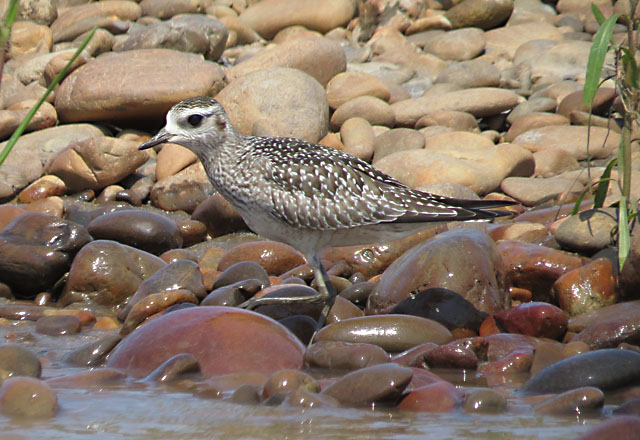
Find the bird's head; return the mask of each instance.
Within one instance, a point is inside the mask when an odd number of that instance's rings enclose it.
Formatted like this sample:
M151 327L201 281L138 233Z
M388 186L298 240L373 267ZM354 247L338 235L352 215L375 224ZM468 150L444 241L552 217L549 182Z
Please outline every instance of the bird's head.
M163 143L173 143L181 145L193 151L197 156L202 157L213 148L223 144L228 137L238 135L232 126L226 113L223 108L215 99L208 97L187 98L173 106L167 114L165 126L152 138L140 145L139 150L150 148Z

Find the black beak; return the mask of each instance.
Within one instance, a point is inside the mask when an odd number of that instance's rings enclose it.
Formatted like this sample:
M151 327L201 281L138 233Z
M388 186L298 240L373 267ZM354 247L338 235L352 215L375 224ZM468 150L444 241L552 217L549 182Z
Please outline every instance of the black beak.
M163 143L167 142L172 135L163 128L153 137L147 141L141 144L138 149L141 150L147 149Z

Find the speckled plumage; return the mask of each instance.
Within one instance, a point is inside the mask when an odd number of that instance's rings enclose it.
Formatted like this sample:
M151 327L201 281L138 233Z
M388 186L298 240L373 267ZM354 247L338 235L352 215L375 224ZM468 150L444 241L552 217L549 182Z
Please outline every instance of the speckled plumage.
M165 128L140 148L147 148L165 142L177 143L193 151L201 161L215 189L235 206L251 229L262 236L287 243L305 253L312 264L320 265L317 252L326 247L386 241L420 230L433 221L475 220L496 217L504 212L490 210L510 202L451 199L413 190L361 160L337 150L291 138L254 137L240 135L232 125L221 105L212 98L200 97L185 100L175 105L168 113Z

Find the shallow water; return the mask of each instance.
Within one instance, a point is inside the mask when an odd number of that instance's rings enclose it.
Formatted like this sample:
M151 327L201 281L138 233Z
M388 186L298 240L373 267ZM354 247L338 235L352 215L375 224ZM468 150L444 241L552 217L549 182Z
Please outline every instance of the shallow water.
M461 411L445 414L416 414L390 410L386 408L366 409L274 407L240 405L221 400L196 397L189 393L176 392L165 386L129 383L90 389L56 388L60 409L55 419L19 421L0 416L1 425L0 440L65 439L293 439L303 438L324 439L472 439L572 439L599 423L600 418L557 417L533 415L530 407L511 406L508 412L497 415L471 415ZM107 332L86 330L77 335L57 337L43 336L35 332L33 322L6 321L0 328L0 336L3 340L28 347L43 359L43 379L81 372L86 369L66 367L59 361L65 353L105 336ZM482 384L475 375L462 375L451 372L446 379L476 387Z

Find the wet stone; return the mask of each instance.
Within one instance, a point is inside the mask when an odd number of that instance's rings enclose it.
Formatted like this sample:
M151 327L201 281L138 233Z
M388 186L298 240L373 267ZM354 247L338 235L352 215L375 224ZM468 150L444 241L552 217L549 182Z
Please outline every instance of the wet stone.
M87 243L91 241L91 237L84 227L75 223L49 215L32 212L28 212L17 218L3 230L0 236L0 281L10 286L15 294L27 297L33 297L38 293L52 287L68 269L71 263L71 256Z
M4 345L0 347L0 380L15 376L19 376L40 377L42 367L39 358L30 350L21 346L15 345Z
M213 237L216 237L231 233L248 229L244 221L235 207L228 202L224 197L219 194L215 194L200 203L195 209L192 214L192 219L200 221L206 225L208 233Z
M447 368L470 369L476 369L478 365L478 360L475 353L468 348L450 344L439 346L425 353L424 360L427 366L431 368Z
M168 383L187 378L193 379L200 377L200 367L196 358L192 354L185 353L181 354L178 354L172 357L159 366L146 377L143 381L162 383Z
M221 306L238 306L263 288L262 283L260 280L250 278L238 282L220 287L212 291L202 300L201 305L208 305L212 306L216 305Z
M520 391L527 393L557 393L588 386L596 387L602 390L615 389L635 382L640 379L640 354L626 350L612 349L602 349L574 356L551 365L541 371L524 384ZM615 364L615 369L610 367Z
M50 316L45 316L39 319L36 323L36 332L42 334L53 336L59 336L75 334L81 332L81 323L78 317L71 315L52 315Z
M122 210L101 216L92 221L87 227L90 234L97 239L113 240L145 251L153 254L158 255L168 250L181 247L183 242L182 236L175 222L161 215L145 211L133 210Z
M316 342L327 341L338 341L358 343L368 343L377 345L389 352L400 352L427 342L433 342L437 344L445 344L452 340L451 333L442 325L432 320L406 315L391 315L369 316L348 319L329 325L320 330L316 337Z
M504 311L495 314L494 317L499 325L503 327L507 332L552 339L557 339L565 333L568 325L568 319L566 313L557 307L547 303L539 302L531 302L516 306Z
M120 330L121 335L126 335L133 331L137 326L148 318L158 313L160 313L176 305L180 305L186 303L197 304L198 301L196 297L191 291L183 289L177 289L148 295L142 298L138 301L130 308L125 320Z
M441 381L415 389L408 393L397 406L398 409L407 411L436 413L441 412L449 412L455 409L461 403L463 396L463 392L450 383Z
M223 257L218 266L218 270L224 271L232 265L242 261L248 261L255 262L266 270L269 275L280 275L292 269L305 263L305 260L301 253L290 246L283 243L268 241L260 241L241 244L230 249Z
M318 300L318 292L310 287L305 285L289 284L281 284L268 287L259 292L258 297L267 299L270 298L274 299L279 298L309 298L309 301L300 301L288 303L282 303L258 305L252 309L256 312L270 317L276 320L280 320L288 316L301 315L308 315L317 320L324 306L322 302Z
M125 314L139 301L148 296L154 294L176 290L185 290L191 293L198 298L203 298L206 293L202 280L201 274L196 263L189 260L179 260L161 268L139 285L135 293L130 299L125 310Z
M292 406L296 406L306 408L314 408L323 407L336 408L340 406L339 402L335 398L325 395L311 392L303 388L298 388L289 394L286 403Z
M497 391L490 389L474 390L467 396L462 406L466 412L477 413L503 413L507 408L507 401L505 397Z
M308 315L294 315L283 318L277 321L294 334L305 345L309 343L317 328L317 321Z
M543 402L535 406L535 412L539 414L551 414L555 415L562 414L577 414L582 415L588 411L597 412L604 406L604 394L600 389L593 387L582 387L562 393Z
M167 264L159 258L146 252L108 240L96 240L82 248L75 258L71 267L68 279L59 301L60 306L65 306L74 302L85 302L109 306L118 305L134 294L141 282Z
M397 363L404 366L422 368L426 368L427 366L425 358L429 352L435 349L438 345L432 342L428 342L409 349L397 354L392 357L392 362Z
M400 397L403 391L409 383L413 374L411 369L394 364L388 363L356 370L344 376L321 391L321 395L327 395L336 399L343 405L352 406L366 406L380 402L394 402Z
M366 305L367 300L369 295L373 289L375 287L376 283L364 281L362 282L357 282L346 288L339 293L339 296L357 305L362 306ZM402 313L401 311L396 313Z
M69 352L63 357L63 362L76 366L91 367L99 365L106 359L106 357L119 342L122 339L120 335L115 334L109 335L95 342L86 345Z
M468 301L460 295L450 290L442 288L433 288L424 290L397 304L391 313L419 316L433 320L442 324L450 330L460 328L464 328L477 331L487 314L479 311Z
M640 430L640 417L630 416L617 416L619 417L614 417L601 423L585 434L577 438L576 440L600 440L605 439L632 440L636 438L639 430Z
M260 265L251 261L241 261L225 268L217 278L213 285L213 289L215 289L249 279L257 279L261 284L261 288L270 286L269 276L264 268Z
M289 370L280 370L272 375L263 386L262 395L264 398L268 398L273 395L281 392L290 393L300 388L310 392L314 392L317 393L320 389L318 382L310 375L301 371L288 369Z
M336 341L326 341L322 342L317 342L307 349L304 356L305 363L311 367L340 370L354 370L380 364L389 362L389 355L380 347L372 344L360 343L352 343Z
M229 400L230 401L237 404L250 405L255 405L260 404L262 400L259 386L250 384L243 384L237 388L233 391ZM265 402L265 405L277 406L272 403Z
M161 364L177 354L189 353L196 357L205 378L228 373L256 373L271 374L276 371L288 368L298 368L302 365L303 347L296 337L276 322L259 314L233 308L200 306L180 310L160 316L137 329L125 338L110 355L107 363L108 367L121 368L133 377L145 377Z
M117 370L109 368L97 368L88 370L82 370L78 373L57 377L47 380L48 384L55 388L71 388L75 389L82 388L105 387L104 386L120 384L126 380L127 376L123 373Z
M54 390L45 382L35 378L27 377L13 377L5 380L0 388L0 412L12 417L32 419L37 418L49 418L54 416L58 410L57 396Z

